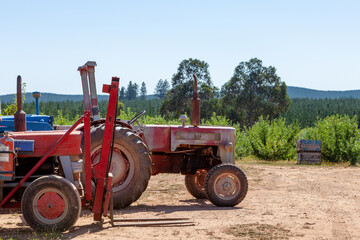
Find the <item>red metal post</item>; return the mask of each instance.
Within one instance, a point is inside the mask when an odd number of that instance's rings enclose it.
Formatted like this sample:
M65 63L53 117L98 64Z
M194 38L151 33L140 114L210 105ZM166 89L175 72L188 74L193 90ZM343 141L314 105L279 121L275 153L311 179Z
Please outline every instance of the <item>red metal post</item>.
M90 123L90 112L85 110L84 115L85 113L84 124L84 145L85 153L84 151L85 171L85 199L87 202L91 202L92 200L91 179L91 144Z
M108 213L108 210L111 197L112 193L112 180L113 176L112 173L108 173L108 175L105 192L103 207L103 216L106 217Z
M109 99L108 107L103 139L102 147L101 151L100 162L93 167L96 181L96 187L93 207L94 219L96 221L100 221L103 210L104 197L105 193L105 185L107 185L109 166L111 159L109 159L113 137L114 126L116 119L116 112L118 97L119 78L113 77L111 85L103 85L103 92L106 93L106 92L110 94Z

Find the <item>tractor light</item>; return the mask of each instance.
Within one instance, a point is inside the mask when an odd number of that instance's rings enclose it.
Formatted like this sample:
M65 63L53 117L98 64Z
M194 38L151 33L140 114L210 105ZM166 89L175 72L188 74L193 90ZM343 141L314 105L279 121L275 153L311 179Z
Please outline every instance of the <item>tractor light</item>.
M232 152L233 148L233 144L231 142L227 144L224 146L224 147L226 151L231 152Z

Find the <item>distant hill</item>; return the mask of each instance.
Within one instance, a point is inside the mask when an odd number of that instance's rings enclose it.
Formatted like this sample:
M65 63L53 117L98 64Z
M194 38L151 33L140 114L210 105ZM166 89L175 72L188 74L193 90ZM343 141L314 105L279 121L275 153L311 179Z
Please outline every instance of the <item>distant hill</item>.
M329 98L327 99L340 98L360 98L360 90L356 90L338 91L330 91L316 90L305 88L288 86L287 89L288 94L290 98L303 98L320 99Z
M355 98L360 99L360 90L336 91L330 91L316 90L305 88L288 86L287 90L290 98L301 98L320 99L329 98L327 99L342 98ZM52 101L56 102L61 101L82 101L84 96L80 95L54 94L52 93L41 93L40 101L47 102ZM14 98L14 94L8 94L0 96L0 98L2 103L8 103L12 102ZM34 102L34 98L33 98L31 93L26 93L26 102ZM98 98L99 101L108 99L108 95L99 95ZM158 97L154 95L148 95L145 99L150 100Z
M41 97L40 97L39 101L45 102L54 101L52 102L67 101L83 101L83 95L73 95L61 94L45 93L41 93ZM15 94L6 94L8 95L4 95L0 96L0 99L2 103L9 103L13 101ZM32 93L26 93L26 102L34 102L34 98L32 97ZM100 101L104 100L108 100L109 95L98 95L98 100ZM145 98L148 100L152 100L150 99L158 98L154 95L149 95Z

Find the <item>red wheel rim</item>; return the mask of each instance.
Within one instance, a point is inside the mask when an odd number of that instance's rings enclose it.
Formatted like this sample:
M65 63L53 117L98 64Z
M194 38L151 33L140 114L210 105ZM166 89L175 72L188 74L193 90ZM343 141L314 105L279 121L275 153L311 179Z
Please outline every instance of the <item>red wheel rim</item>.
M112 162L110 167L110 171L113 175L112 181L113 185L112 189L114 193L115 192L120 191L128 185L132 179L134 175L134 161L129 151L120 145L115 143L112 158ZM99 144L96 148L92 149L91 153L91 157L92 167L100 162L101 146Z
M37 203L37 207L38 211L44 218L52 220L58 218L64 212L65 208L65 202L63 198L55 192L46 192L38 199Z

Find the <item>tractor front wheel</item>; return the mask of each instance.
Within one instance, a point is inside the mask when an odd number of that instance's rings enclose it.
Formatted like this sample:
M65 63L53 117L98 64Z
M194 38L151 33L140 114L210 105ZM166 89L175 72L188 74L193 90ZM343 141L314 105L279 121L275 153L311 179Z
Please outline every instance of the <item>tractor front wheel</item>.
M79 193L75 186L68 180L62 177L53 175L49 176L44 176L37 179L27 187L22 197L21 206L22 213L27 223L36 231L59 231L61 232L67 230L75 224L80 215L81 209L81 202Z
M245 197L247 193L248 188L248 184L246 176L242 170L236 166L231 164L219 164L212 168L207 175L205 182L205 188L206 194L208 198L214 205L224 207L231 207L236 205L240 203Z

